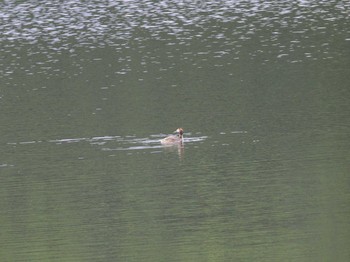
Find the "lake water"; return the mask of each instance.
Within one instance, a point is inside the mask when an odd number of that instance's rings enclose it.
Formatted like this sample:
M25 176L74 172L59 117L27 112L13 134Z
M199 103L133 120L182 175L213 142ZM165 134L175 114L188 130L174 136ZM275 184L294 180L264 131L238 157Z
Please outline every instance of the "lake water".
M0 261L350 261L350 1L322 1L190 1L93 1L8 1L0 2L0 123L1 127L0 146ZM162 147L159 140L179 127L185 128L184 146Z

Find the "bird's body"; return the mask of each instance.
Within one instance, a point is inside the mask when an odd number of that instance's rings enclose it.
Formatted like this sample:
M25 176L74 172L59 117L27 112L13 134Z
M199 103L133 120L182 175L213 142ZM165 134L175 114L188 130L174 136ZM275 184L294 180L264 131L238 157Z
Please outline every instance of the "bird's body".
M181 144L183 141L183 130L182 128L178 128L174 133L176 133L175 135L171 135L164 138L165 139L160 140L161 144L166 145L172 145Z

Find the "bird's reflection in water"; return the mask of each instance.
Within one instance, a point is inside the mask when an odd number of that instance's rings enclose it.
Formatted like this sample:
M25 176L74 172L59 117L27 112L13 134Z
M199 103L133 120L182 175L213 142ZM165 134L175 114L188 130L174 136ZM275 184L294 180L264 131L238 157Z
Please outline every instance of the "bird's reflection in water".
M168 145L163 145L163 148L165 152L177 152L179 157L179 159L183 159L184 155L184 144L183 142L181 143L174 144Z

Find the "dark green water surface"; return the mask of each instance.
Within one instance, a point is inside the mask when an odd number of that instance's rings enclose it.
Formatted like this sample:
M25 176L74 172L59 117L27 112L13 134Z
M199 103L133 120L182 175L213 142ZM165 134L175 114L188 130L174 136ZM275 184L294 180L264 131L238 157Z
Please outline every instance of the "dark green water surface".
M61 3L57 1L5 1L0 4L0 229L0 261L309 261L350 261L350 3L345 1L84 1L69 0ZM162 147L159 140L179 127L185 128L184 146Z

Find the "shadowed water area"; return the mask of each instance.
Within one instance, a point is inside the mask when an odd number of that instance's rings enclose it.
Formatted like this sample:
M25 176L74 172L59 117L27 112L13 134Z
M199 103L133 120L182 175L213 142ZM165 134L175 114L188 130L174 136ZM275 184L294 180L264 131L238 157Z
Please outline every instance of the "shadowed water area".
M0 182L0 261L350 261L350 1L323 1L203 1L88 1L7 1L0 2ZM179 127L185 128L183 145L162 146L159 141Z

